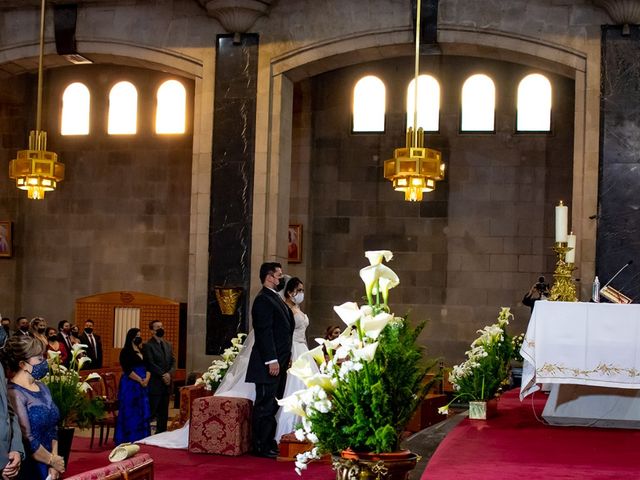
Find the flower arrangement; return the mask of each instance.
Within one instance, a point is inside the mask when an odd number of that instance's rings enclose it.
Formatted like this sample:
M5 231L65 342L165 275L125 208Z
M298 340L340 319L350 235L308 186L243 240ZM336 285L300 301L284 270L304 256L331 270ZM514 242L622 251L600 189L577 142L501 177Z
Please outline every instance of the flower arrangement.
M459 399L466 401L487 401L495 397L501 386L508 382L508 369L513 347L512 341L506 331L506 327L513 316L509 308L503 307L498 314L498 322L476 332L481 335L471 343L471 350L466 352L467 360L459 365L455 365L450 374L449 379L457 393L453 400L446 406L439 409L439 413L446 414L450 404Z
M91 387L87 381L101 377L96 373L92 373L83 381L79 372L84 364L91 361L89 357L85 356L84 350L88 346L76 343L72 348L69 369L61 364L60 352L48 351L49 371L43 380L51 392L52 398L58 408L60 415L59 426L68 427L71 423L82 428L90 426L92 422L104 417L104 399L100 397L91 397L88 393Z
M513 360L520 363L524 362L524 359L520 353L520 350L522 346L524 341L525 335L524 333L520 333L512 338L512 352L513 350L512 356Z
M425 322L413 328L405 318L396 317L391 313L388 304L389 290L399 284L398 276L382 262L392 260L392 251L372 251L365 254L371 264L359 271L365 286L367 304L359 306L352 301L333 308L348 327L336 340L315 339L321 344L295 361L288 372L303 380L306 388L278 402L287 411L294 412L302 418L302 424L295 433L299 440L307 440L315 444L311 450L297 456L296 471L299 475L310 460L320 457L320 453L336 453L349 448L355 451L390 452L398 450L403 430L434 381L424 383L425 375L435 366L436 360L424 363L421 349L415 342ZM316 362L319 372L314 373L310 362Z
M215 391L222 381L225 375L237 356L244 347L243 343L246 336L244 333L240 333L231 340L231 346L224 350L221 359L214 360L205 373L201 377L196 380L196 385L203 384L206 390Z

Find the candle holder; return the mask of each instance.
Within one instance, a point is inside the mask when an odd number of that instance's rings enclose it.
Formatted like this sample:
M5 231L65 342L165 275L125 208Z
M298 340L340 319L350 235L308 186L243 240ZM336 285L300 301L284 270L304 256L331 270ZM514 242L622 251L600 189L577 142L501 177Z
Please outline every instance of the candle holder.
M576 288L575 283L572 277L572 272L576 269L573 263L567 263L565 260L567 252L573 249L565 242L556 242L553 249L557 256L556 268L553 275L554 283L550 291L550 295L549 299L553 301L577 302Z

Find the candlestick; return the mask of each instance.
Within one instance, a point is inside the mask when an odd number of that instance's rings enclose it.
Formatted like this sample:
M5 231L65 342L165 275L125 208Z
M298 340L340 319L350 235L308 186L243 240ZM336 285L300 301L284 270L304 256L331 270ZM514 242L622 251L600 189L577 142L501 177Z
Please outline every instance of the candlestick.
M576 237L572 231L567 237L567 247L571 249L566 252L565 258L565 262L569 264L574 264L575 262Z
M555 207L555 243L567 243L568 219L568 207L564 205L562 201L560 201L559 205Z

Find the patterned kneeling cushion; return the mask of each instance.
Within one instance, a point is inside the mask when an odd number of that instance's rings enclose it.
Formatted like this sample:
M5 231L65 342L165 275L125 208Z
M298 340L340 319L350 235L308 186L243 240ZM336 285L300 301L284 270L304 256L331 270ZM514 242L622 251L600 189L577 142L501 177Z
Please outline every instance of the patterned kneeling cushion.
M191 412L189 434L189 451L195 453L207 453L237 456L248 452L251 444L251 438L250 433L252 402L246 399L226 397L207 396L193 401Z

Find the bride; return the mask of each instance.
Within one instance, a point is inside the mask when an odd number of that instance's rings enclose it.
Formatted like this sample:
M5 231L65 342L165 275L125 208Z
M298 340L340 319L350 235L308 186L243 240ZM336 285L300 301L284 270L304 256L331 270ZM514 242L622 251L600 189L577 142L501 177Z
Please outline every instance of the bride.
M243 345L243 349L227 372L219 386L215 391L214 396L255 399L255 384L246 382L245 378L252 348L255 341L254 332L251 329ZM293 277L288 280L284 289L280 294L293 313L295 322L292 346L292 362L309 350L306 343L306 330L309 324L308 316L301 310L300 305L304 299L304 284L299 278ZM160 447L178 449L184 449L188 448L189 426L189 421L182 428L150 436L137 442ZM293 431L301 418L280 408L276 417L277 425L275 438L278 443L283 435ZM287 375L284 398L305 387L301 380L292 375ZM317 368L312 361L312 367Z

